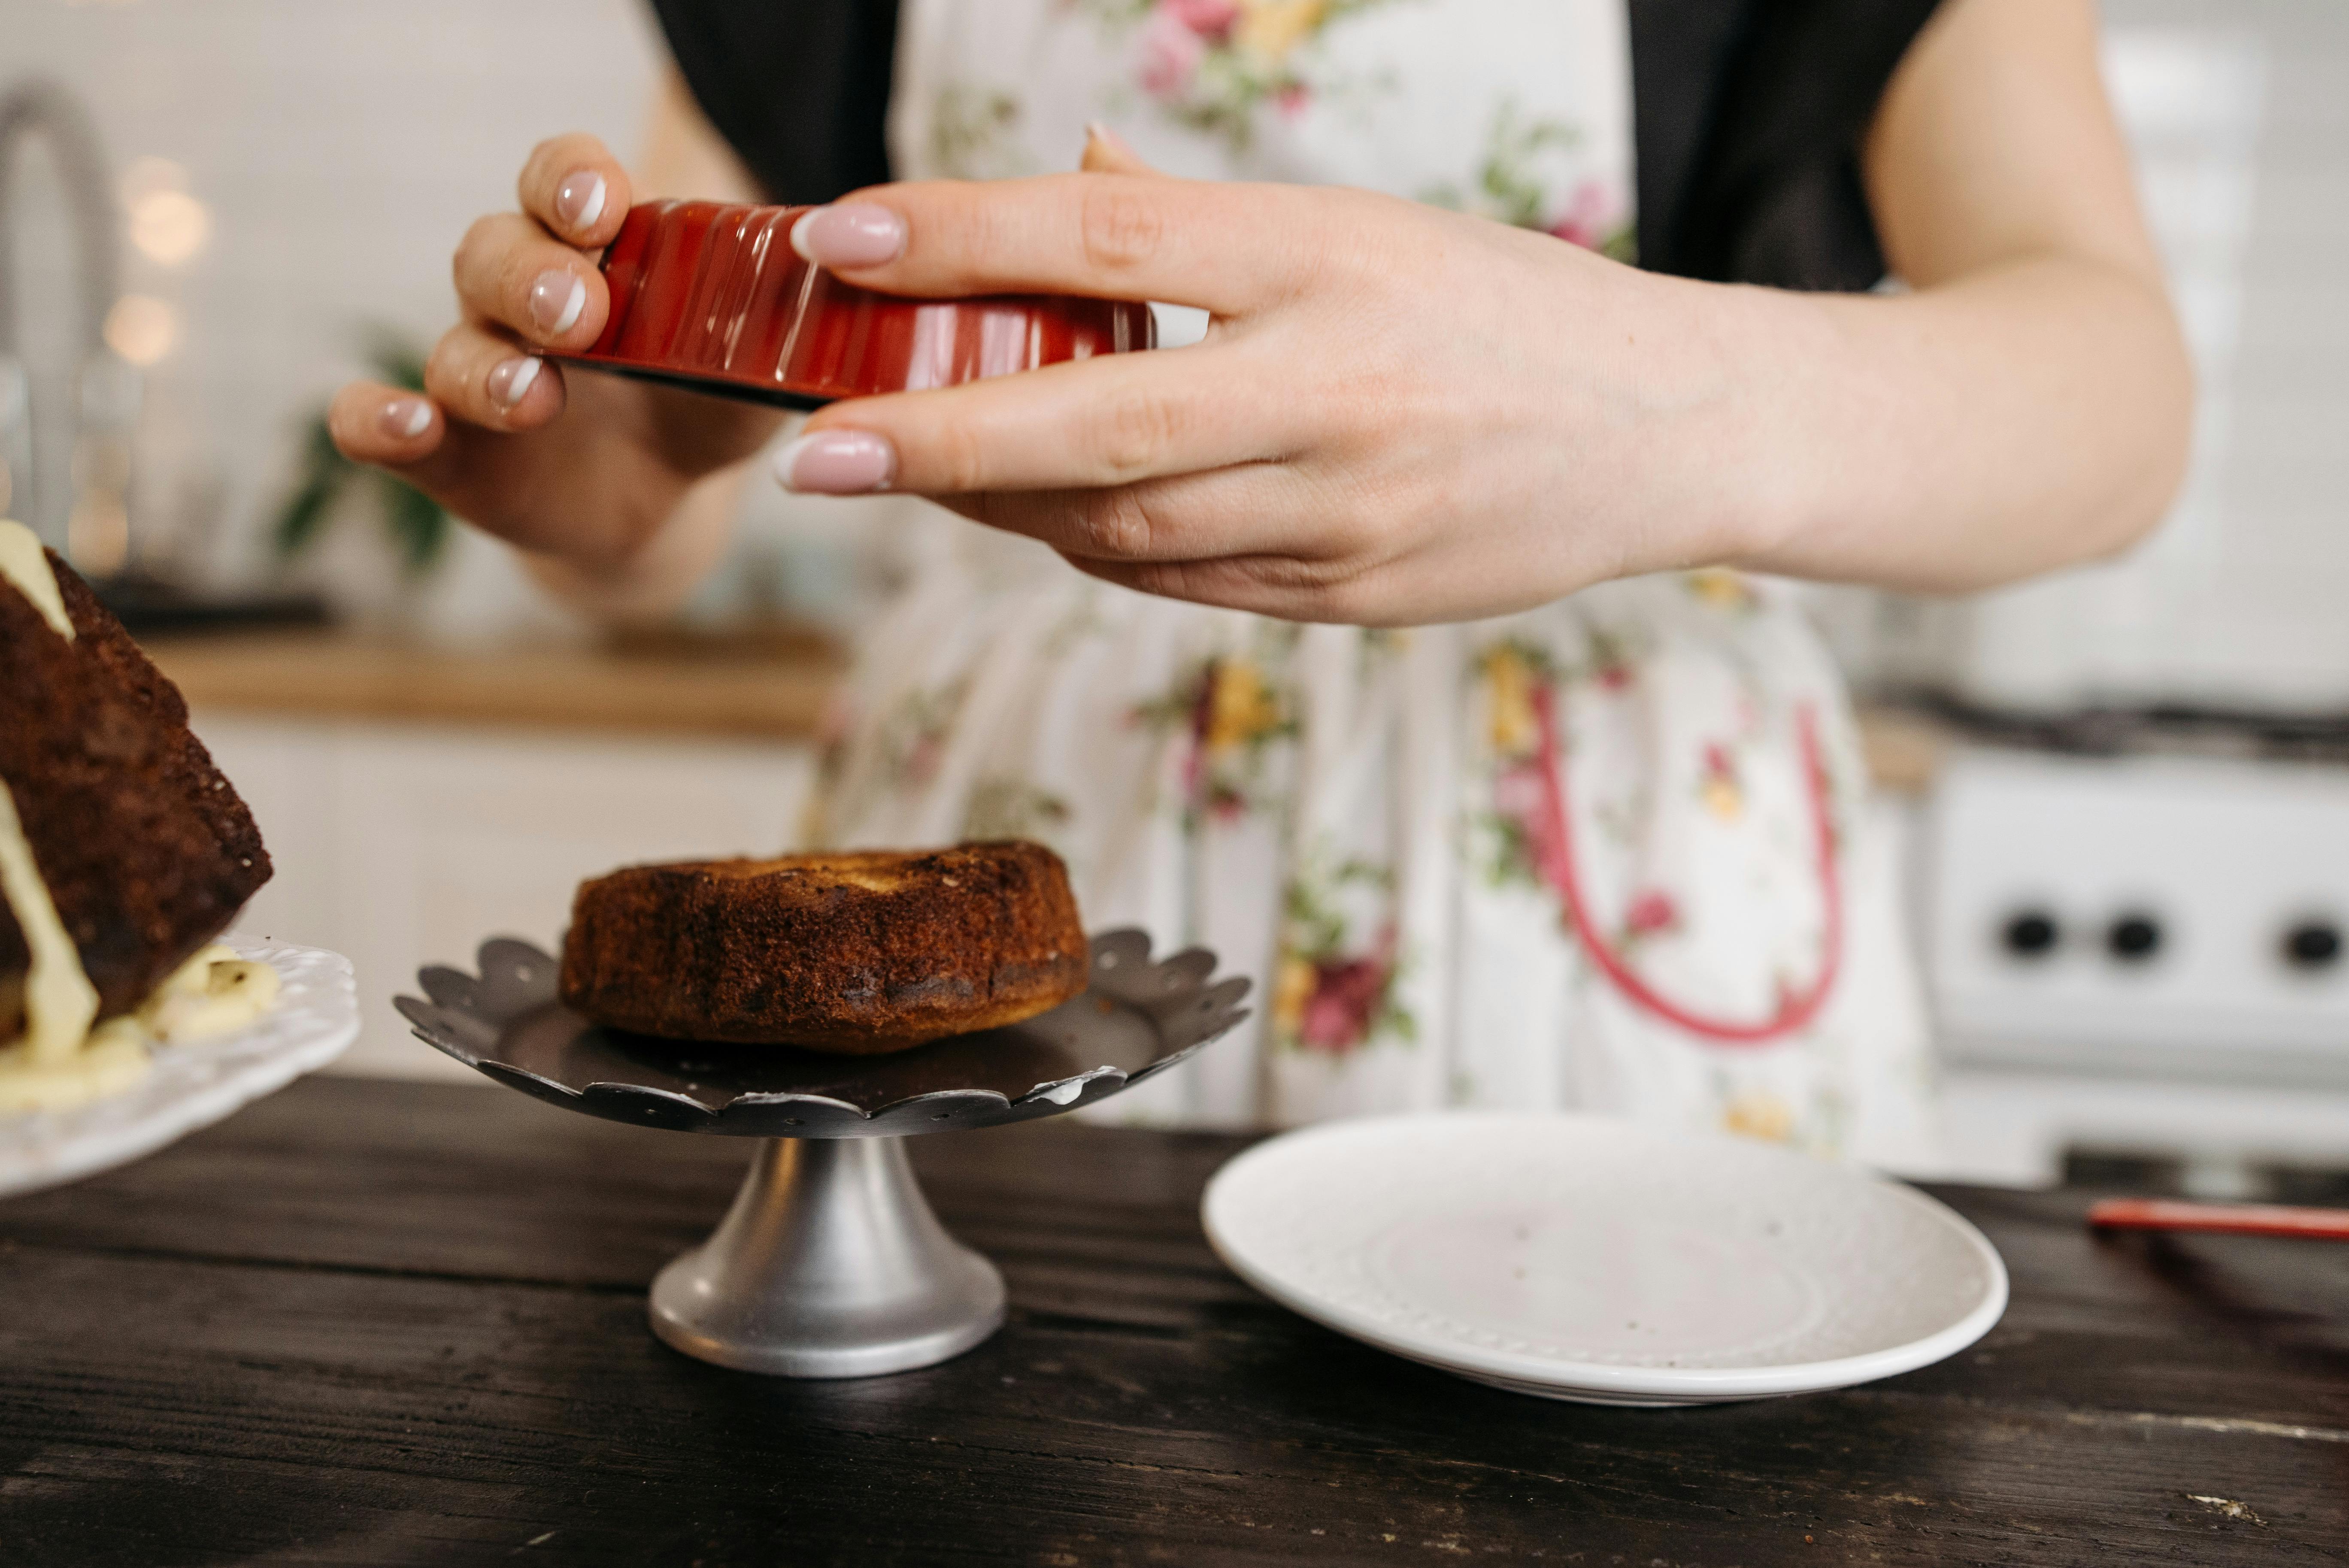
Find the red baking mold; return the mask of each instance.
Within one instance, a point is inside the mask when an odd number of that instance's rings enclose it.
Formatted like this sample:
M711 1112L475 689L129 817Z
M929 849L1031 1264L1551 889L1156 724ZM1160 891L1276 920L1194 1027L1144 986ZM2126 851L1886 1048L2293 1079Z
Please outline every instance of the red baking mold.
M788 242L792 226L809 209L668 201L633 207L601 262L613 303L604 332L590 350L550 358L712 394L805 409L844 397L948 386L1052 364L1155 346L1154 320L1145 304L1067 296L1012 295L928 300L882 294L846 284L801 258Z

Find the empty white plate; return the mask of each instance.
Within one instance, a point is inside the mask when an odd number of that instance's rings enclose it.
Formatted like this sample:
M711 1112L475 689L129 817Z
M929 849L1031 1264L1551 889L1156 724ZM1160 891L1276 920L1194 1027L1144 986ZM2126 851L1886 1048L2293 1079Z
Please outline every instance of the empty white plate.
M1302 1315L1388 1351L1495 1386L1561 1399L1619 1405L1688 1405L1803 1393L1849 1386L1927 1366L1973 1344L2000 1318L2009 1295L2004 1266L1980 1231L1937 1201L1892 1181L1750 1140L1657 1132L1599 1117L1550 1113L1459 1112L1337 1121L1279 1136L1234 1159L1212 1179L1202 1203L1206 1233L1224 1262L1250 1284Z

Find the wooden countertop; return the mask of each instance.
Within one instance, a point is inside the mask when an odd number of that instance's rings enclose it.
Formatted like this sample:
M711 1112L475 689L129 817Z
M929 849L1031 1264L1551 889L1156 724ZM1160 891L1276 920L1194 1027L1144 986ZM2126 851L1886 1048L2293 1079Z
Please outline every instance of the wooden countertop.
M491 650L439 649L314 631L160 638L146 644L148 652L197 709L305 718L489 724L572 730L805 740L818 733L831 693L846 665L842 655L813 637L789 638L763 652L709 652L679 645L628 649L544 645ZM1898 708L1862 708L1860 731L1872 774L1881 788L1913 793L1929 788L1949 738L1930 718Z
M645 1325L645 1282L723 1212L750 1151L744 1141L615 1126L488 1088L313 1078L150 1159L70 1187L0 1202L0 1541L18 1563L2282 1563L2336 1560L2349 1539L2349 1248L2240 1238L2095 1241L2076 1194L1943 1190L1999 1246L2013 1275L2012 1307L1987 1339L1936 1367L1830 1395L1677 1411L1561 1405L1485 1387L1379 1353L1275 1307L1217 1264L1196 1220L1203 1181L1245 1139L1048 1124L916 1140L916 1162L946 1223L1003 1266L1012 1303L1006 1329L957 1360L896 1377L813 1384L725 1372L668 1351Z
M322 719L429 721L628 733L805 739L816 735L843 661L812 636L765 651L711 653L680 645L643 650L538 645L486 650L436 648L310 630L155 639L143 645L195 709Z

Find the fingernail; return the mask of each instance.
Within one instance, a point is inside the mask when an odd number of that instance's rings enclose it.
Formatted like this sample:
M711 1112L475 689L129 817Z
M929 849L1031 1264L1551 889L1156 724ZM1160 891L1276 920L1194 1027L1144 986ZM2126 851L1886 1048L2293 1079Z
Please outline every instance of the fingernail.
M554 204L556 216L572 232L582 232L593 227L601 216L606 199L606 182L600 174L582 170L570 174L559 185Z
M802 216L793 225L790 238L794 251L810 263L832 268L861 268L879 265L898 258L906 247L905 222L893 210L874 203L858 202L816 207Z
M486 389L492 403L502 409L511 410L518 407L533 385L542 368L542 362L536 357L516 356L501 361L489 372L485 381Z
M584 280L565 269L551 269L540 274L532 286L528 304L530 315L542 333L551 337L561 335L575 325L584 308L586 296Z
M1088 122L1085 129L1089 140L1098 141L1115 151L1131 155L1132 150L1129 144L1104 122L1095 120Z
M888 490L895 470L896 459L893 445L883 436L872 432L844 429L828 429L802 435L780 449L772 461L775 475L785 490L802 493L847 495Z
M411 439L421 435L431 422L432 406L423 397L405 397L388 399L378 415L380 428L386 434L403 439Z

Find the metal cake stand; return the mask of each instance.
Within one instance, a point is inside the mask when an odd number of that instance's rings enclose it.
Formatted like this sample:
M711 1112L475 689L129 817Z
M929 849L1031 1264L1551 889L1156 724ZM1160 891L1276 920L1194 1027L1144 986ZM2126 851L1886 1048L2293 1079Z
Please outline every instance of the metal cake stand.
M1003 1322L1006 1289L995 1266L947 1234L923 1196L905 1155L905 1137L1034 1120L1099 1102L1178 1063L1240 1022L1247 978L1211 981L1216 955L1195 948L1153 963L1145 934L1123 929L1093 937L1090 986L1079 998L1019 1025L952 1037L890 1055L851 1057L794 1049L668 1041L596 1027L557 1000L558 960L524 941L497 937L480 946L478 976L435 965L419 973L427 999L396 998L419 1038L499 1082L564 1109L636 1125L765 1139L729 1212L705 1243L666 1265L651 1286L648 1312L655 1333L680 1351L732 1368L803 1377L855 1377L932 1365L977 1346Z

